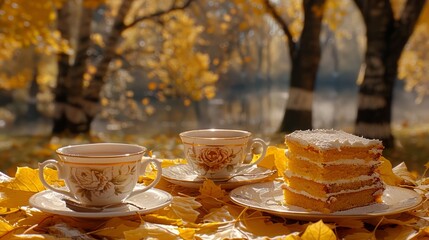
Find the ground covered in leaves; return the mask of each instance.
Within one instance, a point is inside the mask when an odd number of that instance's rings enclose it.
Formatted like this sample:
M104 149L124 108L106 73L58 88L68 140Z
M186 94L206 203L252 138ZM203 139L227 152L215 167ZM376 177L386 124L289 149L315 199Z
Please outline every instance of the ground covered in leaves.
M404 163L398 165L392 169L391 162L383 158L383 163L379 168L382 178L387 184L401 186L416 190L421 193L425 200L423 204L416 210L388 217L380 217L363 220L351 219L338 220L331 222L321 220L312 222L289 219L238 206L230 201L227 190L207 179L199 189L189 189L171 184L163 180L156 187L169 192L174 196L172 204L164 208L145 215L137 215L127 217L93 220L89 221L84 219L66 217L42 212L27 206L29 197L38 192L45 189L38 179L38 170L28 167L19 167L13 177L4 174L0 176L0 204L1 208L0 227L0 235L2 239L56 239L60 238L73 239L268 239L322 239L429 239L429 204L426 200L429 187L429 178L409 171ZM281 181L281 175L285 167L284 149L271 146L261 165L269 169L277 168L279 176L274 176L269 181ZM60 184L55 170L45 171L46 177L52 183ZM184 163L183 159L169 159L163 161L163 168L175 164ZM155 170L140 178L141 182L150 182L155 176ZM427 169L429 164L423 164L423 168Z

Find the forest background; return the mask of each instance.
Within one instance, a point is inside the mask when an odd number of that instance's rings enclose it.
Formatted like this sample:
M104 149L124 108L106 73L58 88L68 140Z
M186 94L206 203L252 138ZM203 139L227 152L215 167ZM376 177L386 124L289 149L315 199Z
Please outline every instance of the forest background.
M178 133L185 130L199 128L236 128L248 130L273 145L281 144L285 133L298 129L321 128L335 128L372 138L381 138L386 146L385 155L393 162L406 162L410 168L419 171L428 160L429 152L429 110L428 90L429 8L424 0L412 1L397 0L369 1L296 0L286 1L250 0L217 1L207 0L170 0L160 1L138 0L54 0L46 1L2 0L0 8L0 170L12 175L16 166L31 165L54 156L54 150L59 146L83 142L116 141L136 143L147 147L160 157L169 158L182 157Z

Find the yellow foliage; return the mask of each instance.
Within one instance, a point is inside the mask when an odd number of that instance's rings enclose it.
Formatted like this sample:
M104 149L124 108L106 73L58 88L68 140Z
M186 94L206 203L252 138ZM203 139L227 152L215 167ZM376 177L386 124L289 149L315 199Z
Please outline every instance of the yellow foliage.
M336 35L340 36L342 34L339 32L339 27L342 23L349 12L348 12L350 8L348 7L350 3L346 1L327 0L325 4L325 6L323 10L324 12L323 22L328 26L330 30L336 32Z
M180 239L179 234L178 228L176 226L155 224L147 222L144 222L139 228L132 230L131 230L124 232L125 239L128 240L152 239L169 239L173 240L176 239Z
M356 232L348 235L344 238L342 239L347 240L363 240L361 239L370 240L376 240L375 236L373 232Z
M265 157L258 165L262 167L264 167L268 169L277 169L277 175L281 178L284 174L284 172L287 168L287 159L285 153L285 149L272 146L269 146Z
M398 64L398 78L405 81L405 90L410 91L415 91L417 94L416 103L422 103L424 96L429 95L429 79L426 77L429 73L428 67L429 57L429 30L429 4L425 4L422 12L414 30L403 51Z
M60 51L68 51L69 49L67 43L63 40L58 32L53 29L56 18L56 9L60 7L63 4L64 0L40 1L13 0L9 1L2 1L1 9L5 14L0 14L0 24L2 28L0 36L0 60L11 56L14 50L26 47L32 45L36 46L45 53L50 54Z
M407 239L414 235L417 240L429 236L429 230L420 217L414 217L412 212L390 218L383 218L381 221L377 218L365 220L365 226L361 219L343 219L335 220L335 224L330 225L326 224L321 220L314 223L299 221L290 222L280 217L273 217L256 210L251 210L231 203L228 197L228 193L212 181L206 180L198 191L194 189L186 191L176 192L170 187L170 192L175 195L171 204L163 209L144 215L137 215L121 218L115 218L91 221L46 213L25 207L13 213L4 213L0 220L0 236L13 237L17 239L47 239L55 239L49 232L61 228L67 231L79 231L90 232L94 238L121 239L230 239L286 239L295 240L302 239L306 240L355 239ZM2 178L0 185L1 206L14 206L28 198L25 194L32 194L43 189L38 180L37 169L19 168L14 178ZM284 166L275 162L280 162L287 165L283 148L269 147L267 157L261 162L265 167ZM390 162L382 157L382 165L379 169L384 179L396 183L395 173L399 170L389 170ZM162 161L163 167L186 163L183 159L166 160ZM49 182L57 183L56 170L46 171L46 177ZM405 167L400 167L400 176L407 176ZM417 185L426 184L427 180L415 181ZM427 216L426 209L420 208L422 216ZM4 200L5 193L12 198ZM371 232L366 227L370 226Z
M203 183L203 185L199 188L200 194L198 197L199 201L203 206L206 209L217 208L223 206L229 199L227 194L226 191L221 188L221 185L217 185L211 180L207 179Z
M163 209L156 211L155 214L161 215L171 219L180 219L186 222L190 222L194 223L197 219L200 213L195 210L202 206L201 205L195 198L191 197L183 197L175 196L173 199L171 205Z
M271 238L278 236L284 236L288 235L292 232L288 227L281 223L274 223L269 220L269 217L265 216L260 212L255 212L250 215L244 216L241 220L239 224L242 228L256 236L265 236Z
M0 82L0 89L10 90L15 89L22 89L26 87L31 80L32 74L32 73L29 69L25 69L21 71L12 76L8 74L4 73L0 73L0 78L2 79ZM0 51L1 53L1 48Z
M11 225L2 218L0 218L0 236L4 235L5 234L13 229L12 225Z
M123 239L124 237L124 232L136 229L140 226L140 222L133 221L117 218L111 218L113 219L109 219L106 223L101 226L99 231L96 234L110 239Z
M15 177L10 180L12 181L4 182L0 182L0 187L4 188L8 188L14 190L19 190L24 191L31 192L35 193L46 189L39 180L38 169L32 169L28 167L18 167ZM52 169L46 168L44 172L45 178L48 183L53 184L59 184L57 173L57 171Z
M326 224L325 225L321 219L317 222L309 225L303 234L302 237L303 240L336 240L337 238L335 234L330 227L329 228Z
M381 178L386 184L394 186L401 184L403 182L401 178L393 173L392 169L392 165L390 161L383 157L380 158L381 164L377 170L379 173Z
M190 228L178 228L179 234L179 236L183 239L187 239L191 240L194 239L195 233L196 233L196 229Z
M148 62L148 66L152 69L148 75L153 78L157 78L160 82L158 90L162 91L162 97L167 96L173 98L181 98L196 101L213 98L215 94L215 84L219 77L214 73L210 71L210 60L208 55L198 52L194 50L199 35L204 29L200 26L196 26L194 20L182 12L176 12L163 17L166 23L163 29L162 34L164 40L162 53L155 59ZM155 90L155 85L151 84L150 89ZM161 87L161 83L168 87Z
M0 203L2 207L12 208L17 208L28 205L28 199L35 193L40 191L45 190L45 188L40 181L38 175L38 170L33 169L26 167L18 168L15 177L8 181L0 182ZM48 183L58 185L62 184L58 179L56 171L51 169L46 168L45 171L45 178Z

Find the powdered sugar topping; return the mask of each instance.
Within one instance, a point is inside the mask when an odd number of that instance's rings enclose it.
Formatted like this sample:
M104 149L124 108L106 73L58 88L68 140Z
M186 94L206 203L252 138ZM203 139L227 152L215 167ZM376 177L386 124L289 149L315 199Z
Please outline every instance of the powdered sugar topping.
M352 147L368 147L376 145L380 145L383 143L379 140L373 139L368 139L351 134L340 130L326 129L317 129L313 130L307 130L303 131L299 130L285 136L286 141L292 141L297 142L302 145L305 145L313 147L317 149L325 150L328 149L338 149L341 147L349 146Z

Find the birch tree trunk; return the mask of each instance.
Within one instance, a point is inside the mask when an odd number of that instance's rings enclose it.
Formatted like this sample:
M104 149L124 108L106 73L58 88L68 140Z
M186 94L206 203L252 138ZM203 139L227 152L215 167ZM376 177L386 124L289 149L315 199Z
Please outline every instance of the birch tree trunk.
M391 127L392 107L392 103L394 88L394 84L397 77L398 62L404 48L414 29L414 27L425 3L425 0L411 0L407 1L399 20L395 20L390 0L375 1L367 0L355 0L356 4L361 12L367 28L367 48L365 56L365 60L366 66L364 80L360 86L358 100L358 111L355 126L355 134L369 138L374 138L382 140L385 147L390 148L394 146L394 139Z

